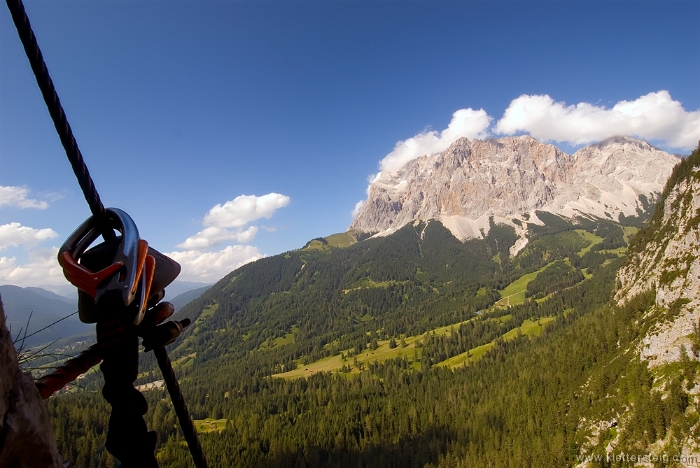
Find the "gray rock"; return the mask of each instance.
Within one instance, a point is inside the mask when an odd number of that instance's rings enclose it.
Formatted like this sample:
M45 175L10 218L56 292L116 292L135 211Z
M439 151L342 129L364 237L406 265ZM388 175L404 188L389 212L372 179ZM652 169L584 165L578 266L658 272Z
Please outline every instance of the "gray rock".
M642 141L626 137L616 137L581 149L571 156L550 144L544 144L529 136L482 140L462 138L454 142L446 151L412 160L396 171L382 172L370 186L368 198L349 228L381 235L390 234L401 227L417 220L440 220L458 239L480 238L489 231L489 218L493 217L495 222L513 226L522 238L513 254L526 245L526 234L512 219L538 223L535 210L546 211L566 217L593 216L618 220L620 215L635 216L643 207L640 194L652 200L658 196L678 159Z
M20 370L14 345L5 324L5 317L0 297L0 468L10 468L63 467L57 448L55 438L46 407L42 401L31 374Z
M700 214L700 170L695 169L694 176L672 187L663 205L663 217L660 225L665 227L665 235L655 239L647 245L643 252L636 254L618 273L618 287L615 298L622 305L638 294L652 289L656 290L656 304L661 307L668 307L680 299L684 300L679 313L672 321L660 323L643 338L639 351L641 359L646 360L651 367L679 360L683 351L690 355L692 344L688 336L694 332L694 327L700 322L700 232L697 226L697 218Z

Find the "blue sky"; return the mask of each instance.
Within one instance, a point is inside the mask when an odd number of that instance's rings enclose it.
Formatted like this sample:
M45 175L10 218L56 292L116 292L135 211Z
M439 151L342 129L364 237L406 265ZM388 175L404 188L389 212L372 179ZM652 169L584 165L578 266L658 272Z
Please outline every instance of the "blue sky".
M81 150L105 205L123 208L135 219L143 239L183 263L182 280L213 282L247 260L299 248L312 238L344 231L352 220L352 210L366 195L368 177L425 152L439 151L458 136L483 137L527 133L571 151L582 144L605 138L611 132L637 135L671 152L689 153L700 138L700 2L692 1L354 1L40 1L25 1L25 7ZM0 283L30 286L66 284L55 260L55 249L90 214L49 117L8 12L0 7Z

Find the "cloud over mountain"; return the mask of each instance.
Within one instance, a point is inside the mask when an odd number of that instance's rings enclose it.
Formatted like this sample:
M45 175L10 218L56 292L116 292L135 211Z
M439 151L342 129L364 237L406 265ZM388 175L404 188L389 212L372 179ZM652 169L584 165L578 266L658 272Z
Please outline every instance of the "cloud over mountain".
M615 135L631 135L647 140L661 141L670 147L688 150L694 148L700 138L700 110L691 112L684 110L680 102L673 100L668 91L664 90L642 96L633 101L620 101L610 109L584 102L573 105L555 101L548 95L523 95L513 100L493 129L496 134L513 135L519 132L525 132L538 139L545 141L565 142L576 145L589 143L605 139Z
M398 169L410 161L426 154L431 154L443 151L449 147L452 142L461 137L472 138L484 138L488 136L488 128L493 120L483 109L475 110L468 108L454 112L448 127L440 132L433 130L426 130L406 140L398 142L392 152L382 159L379 165L381 171L392 171Z
M541 141L567 143L574 145L586 144L603 140L616 135L634 136L646 140L659 141L670 147L685 150L692 150L700 139L700 110L686 111L680 102L673 100L668 91L662 90L644 95L633 101L620 101L610 108L583 102L572 105L556 101L548 95L524 95L512 100L502 117L492 126L493 118L485 110L461 109L455 112L447 128L439 132L434 130L424 131L408 139L397 142L393 151L385 156L379 163L380 171L391 172L400 168L410 161L424 155L442 152L460 137L483 139L494 136L527 133Z

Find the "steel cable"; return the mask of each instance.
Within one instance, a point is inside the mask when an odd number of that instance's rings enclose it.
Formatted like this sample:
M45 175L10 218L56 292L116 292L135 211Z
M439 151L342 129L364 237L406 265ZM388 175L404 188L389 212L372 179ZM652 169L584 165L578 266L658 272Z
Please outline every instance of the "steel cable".
M106 214L104 206L97 191L76 141L54 86L31 26L23 4L21 0L6 0L21 41L57 132L76 177L92 213L99 219L104 219Z
M165 349L162 345L153 349L165 381L167 389L171 397L175 410L177 416L186 441L196 467L199 468L206 468L208 466L193 423L188 411L187 407L169 358Z

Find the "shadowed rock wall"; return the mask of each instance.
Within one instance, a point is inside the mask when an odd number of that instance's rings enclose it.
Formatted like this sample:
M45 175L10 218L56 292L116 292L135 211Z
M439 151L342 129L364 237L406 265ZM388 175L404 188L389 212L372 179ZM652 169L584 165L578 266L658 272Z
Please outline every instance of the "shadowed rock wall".
M6 320L0 297L0 468L33 468L40 467L59 468L63 465L57 450L55 438L47 410L40 396L30 373L21 371L18 364L17 355L9 332L6 326Z

